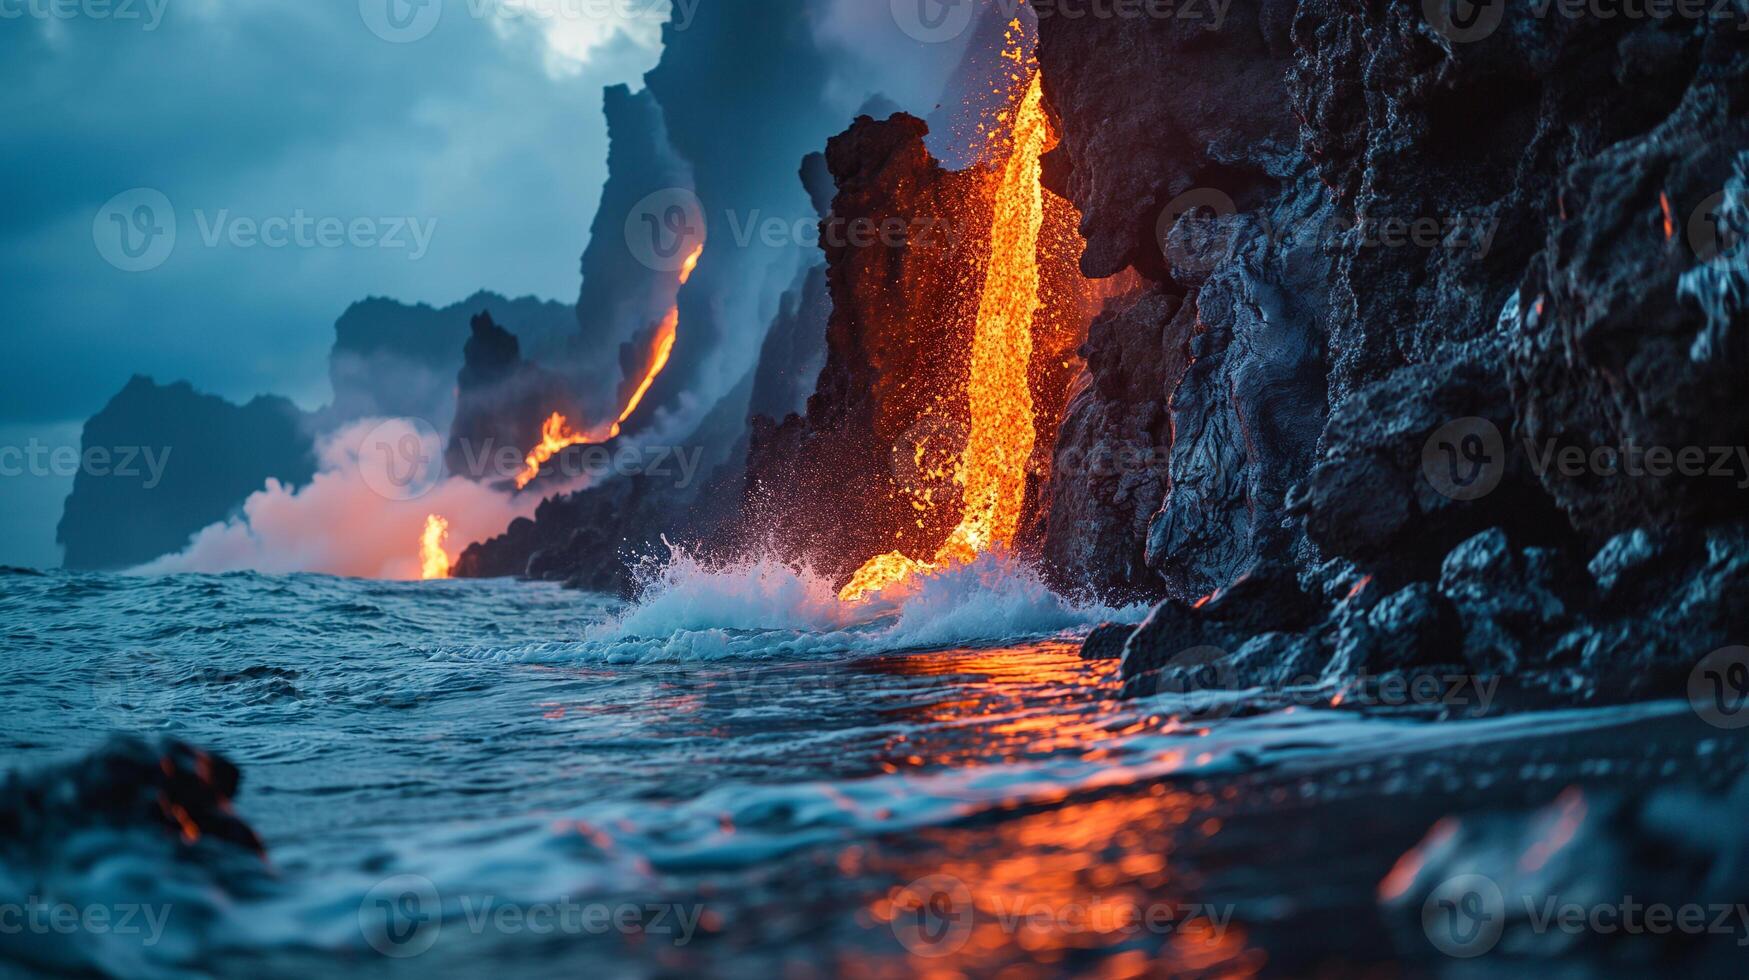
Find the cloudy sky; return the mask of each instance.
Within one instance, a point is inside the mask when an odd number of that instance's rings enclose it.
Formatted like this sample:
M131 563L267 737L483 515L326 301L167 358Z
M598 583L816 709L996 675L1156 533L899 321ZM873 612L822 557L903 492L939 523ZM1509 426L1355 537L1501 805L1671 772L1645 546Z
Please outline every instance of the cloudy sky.
M284 393L310 409L328 400L325 359L335 318L353 301L373 294L447 305L477 290L575 300L578 262L604 173L603 85L636 81L656 60L667 0L423 0L196 0L9 0L0 6L0 80L9 106L0 141L0 307L7 355L0 358L0 447L78 445L79 426L136 372L244 401L258 393ZM71 477L28 472L0 476L0 564L58 565L52 530ZM139 200L165 201L174 214L174 247L121 252L110 213L135 214ZM162 227L149 221L129 241L165 243ZM305 231L277 248L272 230L301 220Z

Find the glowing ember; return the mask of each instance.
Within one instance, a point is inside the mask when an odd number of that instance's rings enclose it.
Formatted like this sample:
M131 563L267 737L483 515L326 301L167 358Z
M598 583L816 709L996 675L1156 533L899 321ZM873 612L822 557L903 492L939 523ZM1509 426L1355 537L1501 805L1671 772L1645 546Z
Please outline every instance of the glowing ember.
M644 374L615 420L607 425L584 432L574 430L563 413L554 412L543 425L541 442L526 455L524 468L515 479L516 489L523 489L538 476L542 466L556 454L573 445L602 443L619 435L623 424L634 412L651 386L669 361L677 336L679 309L677 304L671 307L657 327L652 341L650 358ZM678 280L681 286L687 282L698 263L704 247L701 242L688 256L679 271Z
M1663 220L1663 232L1667 241L1673 237L1675 230L1675 219L1671 203L1667 193L1660 191L1660 203Z
M1012 113L1012 147L995 186L990 256L978 309L968 380L970 432L954 476L963 491L963 516L930 562L914 560L897 551L877 556L863 565L839 594L842 601L855 601L912 576L948 564L969 562L980 553L1011 544L1022 515L1027 463L1035 445L1033 406L1027 371L1033 348L1032 323L1040 304L1037 250L1045 213L1040 160L1053 138L1043 106L1041 81L1035 71Z
M421 576L423 580L445 579L450 577L451 563L444 549L444 543L448 535L449 523L444 517L432 513L427 519L421 538Z

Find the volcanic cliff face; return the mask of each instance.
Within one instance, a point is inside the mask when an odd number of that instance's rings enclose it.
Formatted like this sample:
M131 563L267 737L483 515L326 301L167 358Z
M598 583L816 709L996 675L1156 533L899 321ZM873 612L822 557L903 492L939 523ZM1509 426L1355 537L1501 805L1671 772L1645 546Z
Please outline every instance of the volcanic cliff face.
M317 463L304 414L284 398L260 397L242 406L194 390L186 381L163 386L137 375L83 426L82 451L92 465L81 465L65 505L55 540L65 547L64 567L71 569L115 569L135 566L183 547L197 530L227 517L270 478L292 485L309 481Z
M1236 0L1218 30L1192 21L1042 18L1040 60L1064 141L1051 175L1083 213L1084 271L1103 276L1129 266L1151 281L1154 298L1110 314L1089 334L1089 383L1077 393L1057 454L1160 435L1152 405L1165 398L1170 465L1125 474L1140 494L1164 483L1146 534L1146 558L1171 595L1125 646L1089 645L1124 657L1132 691L1187 681L1183 652L1204 645L1226 652L1196 657L1230 683L1445 664L1555 678L1576 669L1584 693L1668 690L1707 652L1749 634L1749 618L1723 597L1749 574L1742 480L1669 472L1629 475L1547 465L1547 451L1749 444L1749 419L1738 390L1745 371L1743 256L1729 247L1740 213L1735 163L1748 144L1743 35L1697 21L1536 17L1515 7L1493 33L1475 39L1425 20L1421 5ZM1054 545L1088 567L1132 564L1136 506L1127 495L1098 490L1053 506L1086 509L1092 537Z
M953 470L967 440L966 389L981 287L990 271L991 172L983 167L947 171L929 153L924 122L902 112L880 122L865 115L828 144L826 159L838 191L820 229L831 301L824 366L804 415L753 419L744 520L749 546L782 541L782 551L834 576L846 575L871 556L897 550L912 555L931 556L960 519L963 508ZM1083 282L1060 244L1072 238L1071 210L1052 198L1038 239L1039 299L1027 372L1033 403L1035 433L1029 511L1042 521L1039 487L1050 477L1052 441L1064 408L1087 310Z
M571 338L576 328L573 310L566 305L527 297L515 301L484 290L456 304L440 308L376 297L352 304L337 321L328 370L334 394L332 405L318 412L318 428L327 430L360 418L408 417L421 419L440 429L453 415L456 376L464 361L463 347L470 335L472 318L482 313L515 328L525 349L549 354Z

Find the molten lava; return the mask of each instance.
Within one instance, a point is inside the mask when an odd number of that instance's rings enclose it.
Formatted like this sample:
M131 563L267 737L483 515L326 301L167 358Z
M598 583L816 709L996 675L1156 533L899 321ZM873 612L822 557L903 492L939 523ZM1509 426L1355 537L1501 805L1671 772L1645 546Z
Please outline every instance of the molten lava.
M543 424L541 442L527 453L524 469L515 478L516 489L523 489L538 476L542 466L556 454L573 445L602 443L619 435L623 424L635 411L651 386L667 365L677 337L679 311L677 302L667 312L655 331L646 368L639 382L632 390L616 420L583 433L573 429L563 413L554 412ZM701 242L687 257L678 273L678 285L685 285L698 263L704 247Z
M840 592L840 600L856 601L908 578L945 565L969 562L980 553L1010 545L1021 519L1026 485L1026 466L1035 443L1034 408L1027 372L1033 348L1032 321L1040 306L1038 248L1045 215L1040 158L1054 140L1043 105L1041 79L1034 71L1011 114L1011 149L995 180L990 254L977 312L967 387L970 427L953 479L962 489L963 517L928 563L895 551L873 557L860 568Z
M450 577L451 563L444 549L444 543L448 535L449 523L444 517L432 513L427 519L421 538L421 576L423 580L445 579Z

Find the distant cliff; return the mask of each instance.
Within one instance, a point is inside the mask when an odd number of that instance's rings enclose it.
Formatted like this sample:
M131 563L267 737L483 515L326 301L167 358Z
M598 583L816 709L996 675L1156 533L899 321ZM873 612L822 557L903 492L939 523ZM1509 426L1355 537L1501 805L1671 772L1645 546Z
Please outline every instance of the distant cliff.
M83 428L82 453L103 450L108 462L80 469L57 529L57 542L65 547L64 566L71 569L113 569L133 566L181 548L195 531L229 516L249 494L262 488L270 477L291 484L306 483L314 473L313 445L302 414L289 400L261 396L242 406L194 390L186 381L163 386L137 375Z
M330 358L330 378L334 393L333 405L322 412L324 428L362 417L417 417L439 428L447 425L454 411L454 391L473 317L484 312L516 334L524 351L536 356L562 348L576 332L575 310L566 304L527 297L514 300L483 290L455 304L440 308L374 297L352 304L336 322L334 346Z

